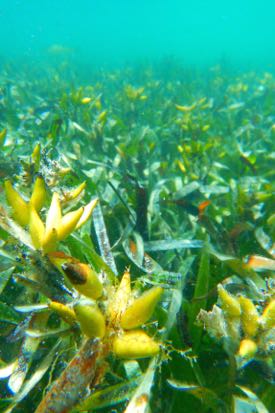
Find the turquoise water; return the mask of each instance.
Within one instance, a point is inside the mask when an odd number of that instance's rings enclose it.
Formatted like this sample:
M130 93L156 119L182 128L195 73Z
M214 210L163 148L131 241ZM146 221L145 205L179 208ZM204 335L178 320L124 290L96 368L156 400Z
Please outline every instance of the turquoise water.
M233 0L229 1L205 0L187 1L181 0L149 0L145 1L107 0L103 1L89 0L0 0L0 56L5 59L22 58L26 60L47 59L51 56L62 52L84 62L88 61L97 64L119 64L137 59L151 59L172 55L192 64L211 64L225 58L238 66L254 66L269 67L274 65L275 57L275 2L271 0Z
M43 0L0 0L0 413L32 413L97 411L103 413L149 411L157 413L274 413L274 385L275 381L273 323L274 309L275 169L275 0L188 0Z

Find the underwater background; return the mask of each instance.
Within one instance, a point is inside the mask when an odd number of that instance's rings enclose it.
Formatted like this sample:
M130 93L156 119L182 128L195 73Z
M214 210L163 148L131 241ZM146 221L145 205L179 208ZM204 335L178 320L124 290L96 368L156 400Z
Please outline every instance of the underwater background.
M139 59L153 59L174 55L188 64L206 65L213 64L222 59L227 59L237 67L267 67L274 65L275 51L274 41L275 37L275 3L271 0L233 0L229 1L207 0L186 1L182 0L150 0L146 1L108 0L103 1L91 0L48 0L44 1L28 0L0 0L0 54L2 59L20 58L26 61L34 61L42 58L47 60L49 49L54 45L60 45L83 63L92 62L93 65L112 64L119 65Z
M275 131L275 0L194 0L131 0L0 0L0 413L271 413L275 412Z

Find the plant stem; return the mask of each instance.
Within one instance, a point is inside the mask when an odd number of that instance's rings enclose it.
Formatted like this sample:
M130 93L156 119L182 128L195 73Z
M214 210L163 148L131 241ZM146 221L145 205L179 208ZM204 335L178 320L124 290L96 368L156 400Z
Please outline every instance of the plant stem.
M101 354L101 347L99 339L91 339L86 341L80 350L68 365L59 378L54 383L50 390L42 400L34 413L67 413L79 402L84 390L94 378L97 368L97 361Z

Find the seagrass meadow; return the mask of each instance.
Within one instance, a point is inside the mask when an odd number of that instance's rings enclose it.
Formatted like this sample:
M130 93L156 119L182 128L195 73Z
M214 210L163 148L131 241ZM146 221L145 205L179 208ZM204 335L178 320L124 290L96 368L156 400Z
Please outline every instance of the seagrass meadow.
M274 378L275 314L274 280L275 262L275 195L275 73L271 70L236 70L224 60L214 66L194 69L171 57L153 63L138 61L125 66L100 68L76 66L70 59L70 51L56 45L51 50L52 56L47 63L33 65L1 63L0 77L0 412L27 413L103 412L148 413L273 413L275 404Z

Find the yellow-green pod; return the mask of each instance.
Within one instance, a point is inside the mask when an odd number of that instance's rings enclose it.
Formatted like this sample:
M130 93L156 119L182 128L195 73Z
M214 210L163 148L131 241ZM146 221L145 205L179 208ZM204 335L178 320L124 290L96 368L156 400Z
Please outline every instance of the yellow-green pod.
M35 170L38 171L39 169L41 154L41 147L40 143L37 143L35 146L31 156L35 166Z
M183 161L182 163L179 159L177 162L177 164L180 170L184 173L186 173L186 169L183 163Z
M265 329L269 329L275 327L275 300L272 300L266 307L261 318L261 323L264 328Z
M122 328L127 329L131 329L140 326L149 320L152 315L157 303L160 299L163 292L163 289L160 287L154 287L144 293L138 298L128 307L124 313L121 318L121 324Z
M105 319L103 315L96 305L95 306L91 305L78 304L74 306L74 310L81 329L84 334L90 338L97 337L102 338L105 334Z
M141 330L127 332L120 336L115 337L113 341L113 353L118 357L124 359L134 359L145 358L154 356L158 354L160 350L160 344L156 342L143 331Z
M123 275L121 279L120 283L116 291L116 299L123 308L125 310L131 295L131 278L130 271L126 270Z
M239 302L238 299L233 296L229 293L220 285L218 285L218 293L221 303L222 308L225 314L229 317L240 317L241 313L241 307Z
M241 306L241 322L242 328L246 336L252 337L255 336L258 330L259 322L259 316L256 308L253 302L248 298L242 296L238 298L238 300Z
M119 323L121 318L122 313L124 313L127 307L129 299L131 295L131 279L130 274L128 270L126 270L123 275L120 283L116 291L110 296L107 312L110 321L113 325Z
M80 218L83 213L84 209L85 208L81 207L80 208L74 211L72 211L63 216L59 225L57 229L58 239L58 240L62 240L66 238L67 236L73 232Z
M81 99L81 103L85 105L91 102L92 98L90 97L85 97Z
M73 325L76 321L76 317L75 313L72 309L65 305L61 303L53 301L52 300L49 304L49 308L59 315L64 321L71 325Z
M242 357L243 358L251 358L256 354L257 350L257 345L253 340L249 339L243 339L240 343L239 352L238 350L238 355Z
M58 239L57 231L54 227L51 231L47 231L44 236L42 244L42 247L44 254L47 254L55 251L57 247Z
M45 228L44 224L40 218L35 208L31 205L30 206L30 213L29 226L29 230L34 247L39 250L42 249L43 239L44 241Z
M87 297L94 299L98 298L102 295L103 287L95 271L90 268L87 264L81 263L69 263L71 262L62 264L62 269L76 290Z
M208 131L210 127L210 125L208 124L203 126L202 126L201 130L204 132Z
M49 210L47 214L46 223L46 232L50 232L54 227L57 231L57 229L60 224L62 215L61 212L61 207L59 197L57 193L53 193L51 204Z
M101 112L98 116L98 122L102 123L103 124L106 122L107 118L107 111L105 111Z
M35 181L33 190L30 202L33 205L37 212L39 212L44 205L46 200L46 188L44 180L42 177L38 176Z
M35 162L40 159L40 155L41 147L40 143L37 143L34 148L31 156L34 162Z
M194 104L193 104L189 106L185 105L186 106L182 105L178 105L176 104L175 106L178 111L184 112L188 112L193 110L194 108L195 110L196 104L195 102Z
M91 201L86 205L84 207L83 213L80 218L76 225L75 229L79 229L81 226L85 224L90 217L94 209L98 202L98 199L94 199Z
M15 221L22 226L26 226L28 224L29 220L29 205L13 187L10 181L7 179L4 183L5 192L7 201L11 207L12 209L12 214Z
M66 202L69 201L73 200L78 197L85 188L86 186L86 181L85 181L82 183L76 188L72 190L68 193L66 195L65 200Z

